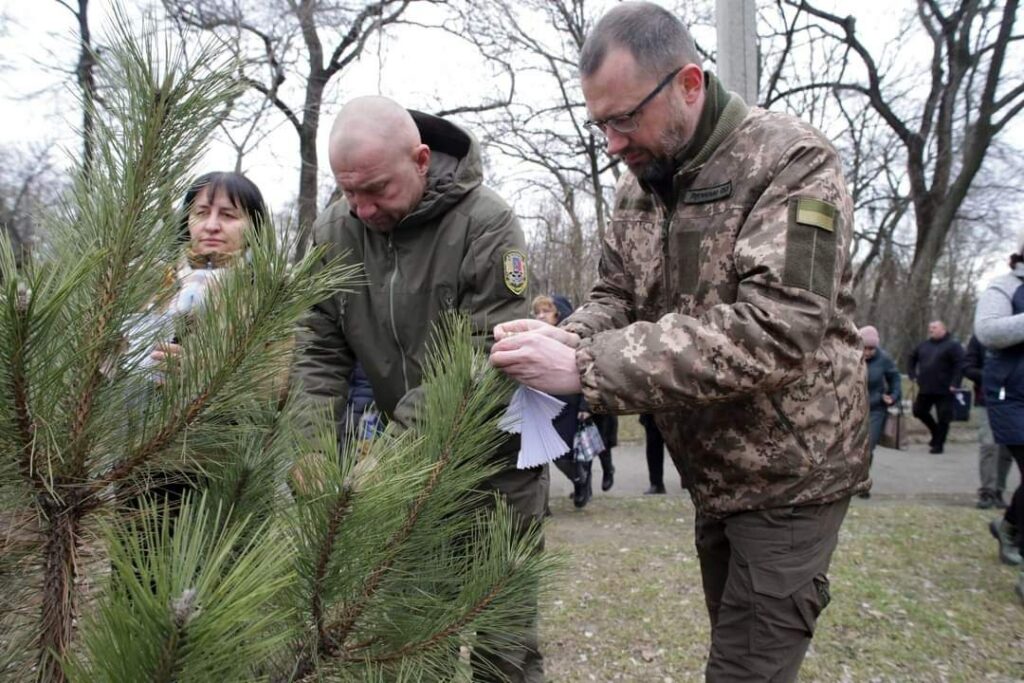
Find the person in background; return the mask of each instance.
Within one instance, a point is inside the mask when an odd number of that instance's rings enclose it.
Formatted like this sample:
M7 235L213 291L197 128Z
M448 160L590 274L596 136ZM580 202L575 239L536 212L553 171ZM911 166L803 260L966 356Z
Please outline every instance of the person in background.
M562 411L553 421L553 425L559 435L569 448L568 452L554 461L555 466L573 485L572 499L577 508L585 507L590 498L589 470L583 464L576 461L573 445L579 422L580 404L583 397L579 394L554 396L566 404ZM572 313L572 305L566 297L555 294L550 296L540 294L534 298L531 305L533 318L556 326L560 320Z
M617 445L618 422L614 415L591 415L582 396L578 395L555 397L565 402L567 406L555 421L556 428L568 445L572 446L576 430L587 420L592 420L600 433L604 448L597 456L602 466L602 491L607 491L614 485L614 467L612 461L611 449ZM574 484L574 504L582 509L592 496L592 460L579 464L564 455L554 463ZM542 295L535 298L532 305L534 318L555 326L572 314L573 308L571 301L563 295L553 294L549 297ZM575 406L575 420L569 419L568 412ZM572 437L566 439L568 427L572 424Z
M1000 560L1009 565L1022 565L1021 535L1024 530L1024 239L1020 239L1010 261L1012 272L995 278L981 294L975 312L974 333L978 341L987 351L982 374L982 384L989 421L995 443L1006 446L1017 463L1022 482L1015 491L1002 519L990 522L990 530L997 540ZM1015 588L1018 597L1024 605L1024 568L1018 576Z
M910 355L908 376L919 384L919 392L913 404L913 415L926 425L930 434L929 453L942 454L953 415L953 393L960 385L964 351L962 346L947 330L942 320L934 320L928 324L928 338L917 346ZM936 414L934 419L931 414L933 407Z
M972 381L975 395L975 417L978 425L980 486L976 505L977 509L1003 509L1007 507L1003 497L1008 475L1013 459L1007 447L995 443L986 408L982 380L986 351L974 334L969 339L964 360L963 375Z
M654 420L653 414L645 413L640 416L639 420L645 431L645 451L650 485L648 489L644 491L644 495L666 494L666 489L664 483L664 440Z
M901 399L901 379L900 374L893 360L880 346L879 332L872 326L865 326L859 330L863 344L868 390L869 414L869 444L870 456L873 460L874 451L881 437L888 415L889 406L898 404ZM857 495L862 498L870 498L870 491L864 491Z

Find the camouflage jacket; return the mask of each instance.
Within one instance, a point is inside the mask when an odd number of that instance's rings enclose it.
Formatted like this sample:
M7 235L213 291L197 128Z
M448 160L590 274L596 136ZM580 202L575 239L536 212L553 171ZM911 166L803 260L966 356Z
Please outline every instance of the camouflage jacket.
M852 207L835 150L817 130L787 115L748 108L733 94L703 147L674 177L673 207L668 207L627 171L618 185L612 223L604 242L598 282L586 302L564 325L582 337L576 356L585 398L597 412L654 413L676 466L689 484L698 513L715 518L746 510L831 502L868 489L867 404L860 338L854 325L849 256L852 231Z

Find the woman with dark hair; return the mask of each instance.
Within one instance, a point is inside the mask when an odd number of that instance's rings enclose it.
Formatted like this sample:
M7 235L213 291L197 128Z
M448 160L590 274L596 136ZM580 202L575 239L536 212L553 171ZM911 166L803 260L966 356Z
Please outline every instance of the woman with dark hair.
M240 173L230 172L213 172L198 177L187 190L182 203L180 228L183 241L188 241L183 257L174 270L173 281L176 291L165 310L153 312L148 318L162 324L176 316L185 316L202 303L208 290L223 276L224 268L242 263L249 234L256 233L267 219L268 213L261 192L253 182ZM167 341L159 345L150 355L151 363L156 364L179 354L181 350L174 335L169 335Z
M1024 257L1024 238L1010 260L1011 272L994 279L980 296L976 310L974 326L976 339L986 348L986 357L982 373L982 387L995 444L1006 445L1024 477ZM999 545L999 557L1002 562L1013 565L1022 565L1021 535L1024 530L1024 484L1020 484L1014 493L1002 519L991 521L990 528ZM1015 588L1018 597L1024 603L1024 570L1021 570Z
M215 172L200 176L189 187L182 202L180 227L182 240L186 245L178 263L168 270L168 284L175 289L170 297L141 314L127 334L129 358L143 358L139 366L148 369L156 387L163 383L166 362L182 354L179 335L186 328L189 316L200 308L211 290L230 268L245 263L244 255L249 236L259 229L269 215L257 185L243 175L231 172ZM167 472L154 474L145 489L147 496L155 496L174 506L186 492L195 489L197 474L189 477ZM127 488L124 493L130 505L142 505L144 498ZM154 339L161 339L153 348Z
M233 172L211 172L198 177L186 191L181 208L181 230L183 239L192 240L192 226L201 216L199 209L211 203L218 204L230 213L234 211L239 212L247 217L248 227L256 229L267 220L267 210L260 190L254 183L242 174Z

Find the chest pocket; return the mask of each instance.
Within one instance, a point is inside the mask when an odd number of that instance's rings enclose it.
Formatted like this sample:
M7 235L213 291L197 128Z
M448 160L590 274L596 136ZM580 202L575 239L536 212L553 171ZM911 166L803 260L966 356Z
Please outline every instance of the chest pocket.
M668 283L676 297L677 303L683 310L692 314L697 312L692 308L700 303L704 292L715 292L712 303L729 298L719 291L723 285L735 280L732 253L735 231L741 220L742 210L724 201L703 204L679 206L673 219L669 237L669 270L672 274Z

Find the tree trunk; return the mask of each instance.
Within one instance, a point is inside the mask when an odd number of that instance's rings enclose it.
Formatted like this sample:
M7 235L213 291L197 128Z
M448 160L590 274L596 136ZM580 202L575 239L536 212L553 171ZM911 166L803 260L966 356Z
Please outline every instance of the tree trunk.
M53 511L46 527L45 562L43 581L43 598L41 606L41 630L37 678L40 683L62 683L66 680L61 661L65 655L71 639L75 610L75 584L77 568L78 535L80 520L78 511L50 500L44 507L50 507Z
M296 260L303 258L307 250L313 225L318 213L318 165L316 145L322 101L326 80L322 77L311 76L307 83L305 103L301 130L299 131L300 145L300 180L298 200L298 236L295 256Z
M933 220L930 224L918 224L918 234L922 236L916 245L915 254L905 291L907 295L903 300L900 333L897 338L899 342L894 350L900 354L898 358L903 361L917 342L924 338L933 312L931 297L932 278L943 249L945 239L950 227L942 224L937 220Z
M82 105L83 169L87 175L90 171L93 163L94 153L94 123L93 119L96 88L95 78L94 74L96 61L91 44L91 36L88 18L88 8L89 0L79 0L77 16L79 27L80 51L77 69L77 78L82 98Z

